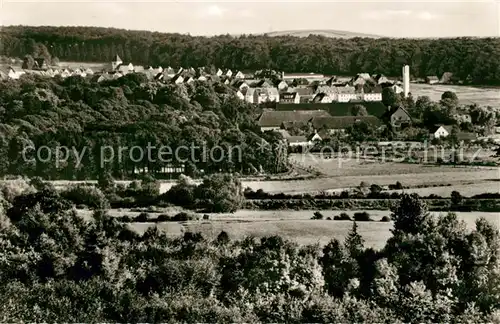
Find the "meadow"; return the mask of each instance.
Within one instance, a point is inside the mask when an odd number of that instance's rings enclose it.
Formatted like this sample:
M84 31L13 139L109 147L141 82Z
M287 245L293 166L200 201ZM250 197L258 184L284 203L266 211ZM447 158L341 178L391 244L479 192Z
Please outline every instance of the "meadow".
M291 194L329 192L340 191L358 186L362 182L384 186L400 182L406 187L414 188L418 187L419 192L425 193L425 187L429 188L428 194L435 193L439 186L448 197L452 190L464 191L463 195L473 195L483 193L492 193L499 192L500 169L493 167L462 167L416 164L384 162L360 159L340 160L336 158L328 159L313 155L303 155L293 154L289 157L292 163L321 172L324 176L302 180L242 180L243 189L248 187L255 191L261 189L270 193L284 193ZM165 193L177 182L173 181L161 181L160 193ZM54 185L59 188L65 187L72 183L79 183L68 181L53 181ZM117 181L117 183L127 184L131 181Z
M500 108L500 88L496 87L477 87L453 85L438 85L420 84L412 83L410 86L410 91L415 99L419 96L427 96L434 101L439 101L443 92L450 91L455 92L457 95L461 104L469 105L475 103L481 106L490 106Z
M404 186L413 187L430 187L446 185L451 192L455 186L481 184L481 186L470 190L473 194L489 192L498 192L499 186L497 181L500 177L499 169L494 167L462 167L416 164L384 162L374 160L356 159L344 160L336 158L327 159L317 155L300 155L296 154L290 156L291 161L307 168L311 168L320 171L324 176L319 178L296 181L253 181L243 182L243 186L256 190L260 189L272 193L315 193L323 191L337 191L356 187L362 182L384 186L400 181ZM477 193L478 188L483 188Z
M316 244L325 245L333 238L343 240L352 226L352 221L325 220L328 216L332 218L344 211L322 211L321 212L324 216L324 220L311 220L314 211L262 211L240 210L233 214L209 214L209 220L182 222L146 223L129 223L130 227L142 234L150 226L156 226L170 236L175 237L179 236L186 232L199 232L208 238L214 238L222 231L226 231L232 239L239 239L249 236L261 237L273 235L279 235L303 245L308 244ZM358 222L358 231L363 237L368 247L379 248L383 247L387 240L391 235L390 231L393 226L391 222L379 222L383 216L390 216L391 211L368 211L374 222ZM500 227L500 215L496 213L472 212L457 212L458 217L465 222L468 229L473 229L475 220L482 216L494 224ZM117 217L121 217L125 215L136 216L140 213L121 210L110 210L109 215ZM171 208L161 211L169 213L180 211ZM355 213L361 211L345 211L352 218ZM90 212L81 210L82 215L90 216ZM443 213L433 212L431 213L437 216Z

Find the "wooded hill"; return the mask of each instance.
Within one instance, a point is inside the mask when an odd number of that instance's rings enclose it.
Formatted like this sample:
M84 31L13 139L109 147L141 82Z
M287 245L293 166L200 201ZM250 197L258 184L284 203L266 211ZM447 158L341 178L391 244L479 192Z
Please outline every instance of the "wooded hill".
M63 61L108 62L117 54L125 61L130 61L136 64L170 66L206 66L211 65L239 70L270 68L292 72L316 72L337 75L352 75L360 72L381 73L390 76L400 76L402 65L409 64L414 77L422 78L428 75L440 76L445 72L452 72L457 79L466 80L473 84L496 85L500 84L500 63L497 59L500 55L500 38L411 39L331 38L322 36L296 37L289 36L271 37L265 35L232 37L228 35L209 37L195 37L187 35L91 27L46 27L8 26L1 29L0 55L14 57L23 57L27 54L36 54L37 45L44 44L52 55Z

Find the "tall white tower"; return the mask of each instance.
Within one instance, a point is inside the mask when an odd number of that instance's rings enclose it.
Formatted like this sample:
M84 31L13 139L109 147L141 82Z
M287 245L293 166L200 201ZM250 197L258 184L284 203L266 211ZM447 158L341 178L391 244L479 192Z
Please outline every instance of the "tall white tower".
M410 91L410 69L409 65L405 65L403 68L402 74L403 78L403 85L404 97L407 98Z

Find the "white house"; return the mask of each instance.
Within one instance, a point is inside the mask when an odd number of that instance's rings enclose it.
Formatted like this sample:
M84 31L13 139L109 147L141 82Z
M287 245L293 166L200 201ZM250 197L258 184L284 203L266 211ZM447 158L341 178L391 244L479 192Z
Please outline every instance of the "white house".
M221 76L223 75L223 71L219 68L216 73L216 75L220 77Z
M279 102L280 100L280 95L277 89L275 88L255 88L255 93L257 93L257 98L258 98L257 102L253 102L255 103L272 102Z
M452 126L442 125L437 125L431 129L430 130L430 135L431 139L443 138L449 136L451 133Z
M246 88L245 98L245 102L246 101L250 103L255 103L255 104L259 103L259 97L258 93L255 88Z
M284 92L280 94L279 102L281 103L292 104L296 104L300 103L300 94L296 92Z
M309 136L308 140L311 142L315 142L322 141L322 137L316 132L315 133Z
M230 78L231 76L232 78L233 72L229 69L227 69L226 73L225 71L225 76Z
M364 93L363 96L363 100L366 101L382 101L382 93L378 92L374 93Z
M8 73L8 77L12 79L19 79L21 75L25 74L26 72L23 70L18 69L16 68L10 67Z
M282 91L283 90L287 89L288 87L287 81L286 83L284 80L281 80L277 85L278 90Z
M313 99L313 103L331 103L333 100L331 96L329 94L325 93L318 93Z
M184 77L181 75L176 75L173 79L172 77L172 82L176 84L182 84L184 81Z
M308 140L305 136L291 136L285 139L287 140L288 146L293 147L305 147L313 145L312 141Z
M245 78L245 74L240 71L238 71L234 76L234 78L239 79L243 79Z
M115 70L119 66L124 63L123 62L119 56L117 55L115 56L115 60L111 62L112 71L113 70Z
M355 88L353 87L338 87L336 88L337 94L336 102L348 102L352 100L356 100L358 96L355 92Z
M73 74L67 69L65 69L61 71L60 74L62 78L65 78L70 76Z
M245 96L239 89L236 93L236 96L241 100L245 100Z
M395 84L392 86L391 87L396 94L399 94L403 92L405 90L402 87L397 84Z

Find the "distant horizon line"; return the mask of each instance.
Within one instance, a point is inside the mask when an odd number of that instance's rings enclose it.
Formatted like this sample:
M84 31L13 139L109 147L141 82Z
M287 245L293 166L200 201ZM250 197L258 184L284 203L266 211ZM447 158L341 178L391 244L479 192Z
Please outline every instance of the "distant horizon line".
M195 37L204 37L208 38L212 37L225 36L237 37L246 36L262 36L275 34L298 33L309 33L312 35L322 36L319 34L315 34L315 32L328 32L345 33L352 38L358 37L362 38L387 39L443 39L466 38L500 38L500 36L473 36L469 35L457 36L390 36L371 34L361 32L333 29L296 29L280 30L264 32L245 32L232 34L228 33L200 34L193 34L188 31L184 32L164 31L141 29L130 29L118 27L90 25L26 25L22 24L14 25L8 25L0 24L0 28L19 27L33 27L72 28L95 28L110 29L137 32L146 32L164 34L177 34ZM340 36L338 37L329 37L332 38L343 38ZM272 36L270 37L278 37L282 35ZM292 35L292 37L301 37ZM348 34L353 34L352 36Z

